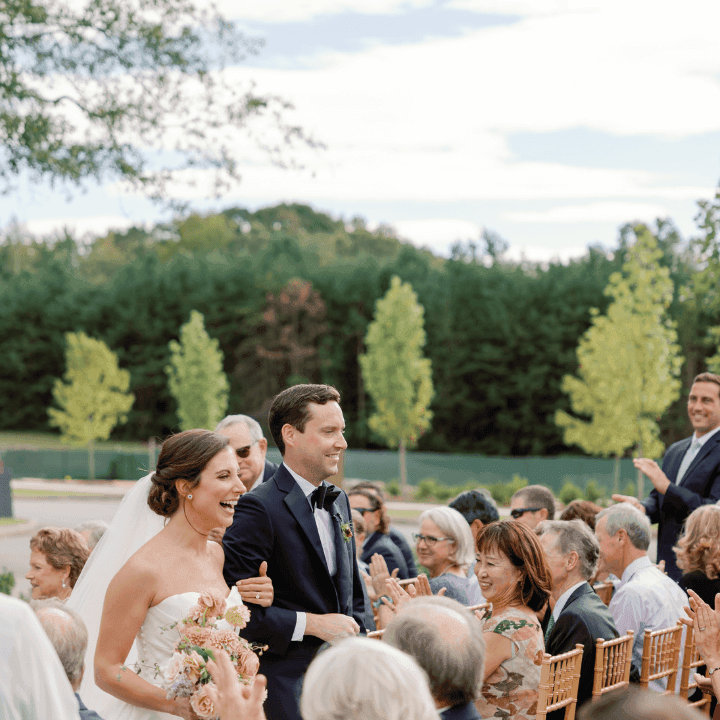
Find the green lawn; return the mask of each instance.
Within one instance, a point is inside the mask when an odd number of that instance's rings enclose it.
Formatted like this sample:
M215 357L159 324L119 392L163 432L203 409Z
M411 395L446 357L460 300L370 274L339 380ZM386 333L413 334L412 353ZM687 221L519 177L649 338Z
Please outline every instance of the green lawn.
M61 441L59 435L48 433L13 431L0 431L0 449L63 449L76 446L69 446ZM104 449L133 452L147 452L147 444L138 442L123 441L96 442L96 450Z
M18 489L13 489L12 493L14 498L40 498L59 497L77 499L122 499L116 495L89 493L79 493L70 491L54 490L40 490Z
M0 520L0 526L4 526L18 524L26 521L23 519L3 517Z

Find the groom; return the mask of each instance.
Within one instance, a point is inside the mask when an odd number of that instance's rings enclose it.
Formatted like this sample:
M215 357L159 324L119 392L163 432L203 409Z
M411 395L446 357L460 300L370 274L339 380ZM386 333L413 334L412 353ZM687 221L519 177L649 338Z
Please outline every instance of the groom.
M347 446L343 433L345 425L337 390L327 385L296 385L280 393L273 401L269 414L270 432L284 459L273 478L239 498L232 526L226 532L223 541L225 556L224 577L230 588L239 580L255 576L261 562L267 561L274 588L274 602L270 608L251 605L251 620L241 635L249 641L269 646L261 657L260 670L268 679L268 698L264 706L268 720L300 720L298 704L302 676L321 644L364 631L364 590L357 566L349 503L345 493L324 481L338 472L340 454Z

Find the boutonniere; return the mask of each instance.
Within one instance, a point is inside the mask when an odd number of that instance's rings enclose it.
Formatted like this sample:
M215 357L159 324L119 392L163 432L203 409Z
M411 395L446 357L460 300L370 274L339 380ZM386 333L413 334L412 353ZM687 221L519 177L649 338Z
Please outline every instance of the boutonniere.
M352 528L350 522L346 522L341 524L341 529L343 537L345 542L349 542L353 536Z

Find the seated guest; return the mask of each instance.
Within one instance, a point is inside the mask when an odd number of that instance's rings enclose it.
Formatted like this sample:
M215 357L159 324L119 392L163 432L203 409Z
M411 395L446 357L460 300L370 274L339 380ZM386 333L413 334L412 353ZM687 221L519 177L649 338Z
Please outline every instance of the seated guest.
M348 494L351 509L360 513L365 521L367 535L360 558L368 565L374 553L380 554L384 559L390 573L397 569L400 579L406 579L408 575L407 566L400 550L392 541L388 535L383 503L376 493L362 489L351 489Z
M87 709L78 694L85 668L84 661L88 638L87 628L79 615L56 600L32 601L32 608L51 642L58 656L77 699L82 720L101 720L99 715L93 711Z
M540 524L536 530L552 576L552 596L555 603L545 636L545 651L553 656L574 650L577 643L584 645L577 699L578 707L591 698L594 680L595 644L598 638L606 640L619 637L614 621L608 609L592 588L589 582L596 572L600 551L597 539L586 524L577 519L569 521L546 521Z
M300 701L300 713L304 720L440 720L430 692L426 675L412 657L383 642L364 638L347 638L317 654L305 674Z
M525 523L530 529L534 529L542 520L554 520L555 506L555 498L549 489L540 485L531 485L520 489L511 497L510 513L513 519Z
M477 587L467 576L467 568L473 560L473 537L468 525L460 513L448 507L436 507L425 511L420 516L420 534L414 534L419 563L428 570L432 592L436 595L442 587L446 588L445 596L456 600L466 606L481 602L477 595Z
M660 696L654 693L632 685L622 690L609 693L594 702L588 703L578 713L578 720L701 720L706 716L680 698L669 696Z
M383 641L412 656L428 676L431 694L443 720L481 720L473 703L479 695L484 678L485 643L480 623L465 607L450 599L434 596L416 598L408 601L389 623L383 637Z
M374 493L382 503L382 509L388 536L397 546L400 550L405 561L408 577L414 577L418 574L411 545L402 533L393 527L389 516L387 512L386 501L386 496L381 483L376 483L369 481L361 481L355 483L351 489L364 489Z
M79 525L74 529L84 538L90 552L92 552L109 526L107 523L101 520L90 520Z
M674 548L677 558L677 565L684 573L679 582L680 587L686 591L691 589L707 603L713 606L716 594L720 592L720 519L720 507L716 505L701 505L688 516L683 532Z
M585 522L593 532L595 527L596 516L603 508L595 503L587 500L574 500L569 503L560 516L560 520L565 521L577 519Z
M0 690L0 718L11 720L79 720L78 703L58 657L41 625L26 602L0 594Z
M628 503L620 503L603 510L596 518L596 533L600 546L600 571L610 572L621 578L621 583L610 602L609 609L619 633L623 636L629 630L634 630L633 662L632 677L639 677L641 666L644 629L656 630L674 626L684 614L683 608L689 603L685 592L670 578L653 565L647 554L650 541L650 522L646 515ZM650 690L665 691L666 679L650 681Z
M362 549L366 538L366 527L364 519L361 513L356 510L352 510L351 515L356 547L356 552L359 569L366 574L369 574L369 564L361 560Z
M74 530L67 528L46 527L38 531L30 541L30 569L25 577L30 581L32 588L32 599L42 599L54 597L64 601L69 597L90 553L83 537Z
M482 718L515 718L526 720L535 717L538 698L542 655L544 651L543 635L536 613L546 604L551 592L551 574L542 548L533 532L523 522L496 522L486 526L478 534L476 571L484 597L492 603L492 616L483 621L484 638L486 643L485 678L481 697L475 704Z

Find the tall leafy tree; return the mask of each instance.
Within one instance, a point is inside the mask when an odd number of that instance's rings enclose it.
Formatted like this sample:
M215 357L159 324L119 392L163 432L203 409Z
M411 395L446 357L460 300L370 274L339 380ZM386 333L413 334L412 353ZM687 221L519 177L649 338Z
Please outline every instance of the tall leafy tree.
M366 388L376 407L368 422L370 428L384 439L390 446L399 448L400 476L403 489L408 484L405 458L406 448L415 446L419 436L429 428L432 416L429 406L433 396L430 360L422 356L425 343L424 311L409 283L402 283L398 276L393 276L389 290L383 298L377 301L374 320L369 326L366 338L367 353L360 357L360 361Z
M94 441L108 439L113 428L118 424L124 422L134 401L134 396L128 392L130 381L130 372L119 368L116 356L103 342L89 337L83 333L66 333L67 349L66 353L67 369L64 382L57 378L52 393L59 408L51 407L48 411L50 423L61 430L63 440L70 443L88 446L90 478L95 479Z
M229 384L223 369L223 356L217 340L209 337L205 329L203 315L196 311L192 311L188 322L180 328L180 343L173 340L169 344L171 354L170 363L166 368L171 393L178 403L178 415L182 430L197 428L212 429L226 413Z
M659 438L658 419L678 396L680 389L679 371L682 364L674 325L666 314L673 296L673 286L668 268L658 265L661 253L656 239L646 226L635 226L636 243L628 250L621 272L612 274L605 293L612 300L604 316L595 311L592 325L582 338L578 347L578 377L568 375L563 380L563 389L570 397L572 408L580 417L557 411L556 423L565 429L566 442L578 444L589 452L604 455L619 455L629 448L634 448L639 456L658 457L664 448ZM643 496L642 476L638 473L638 496Z

